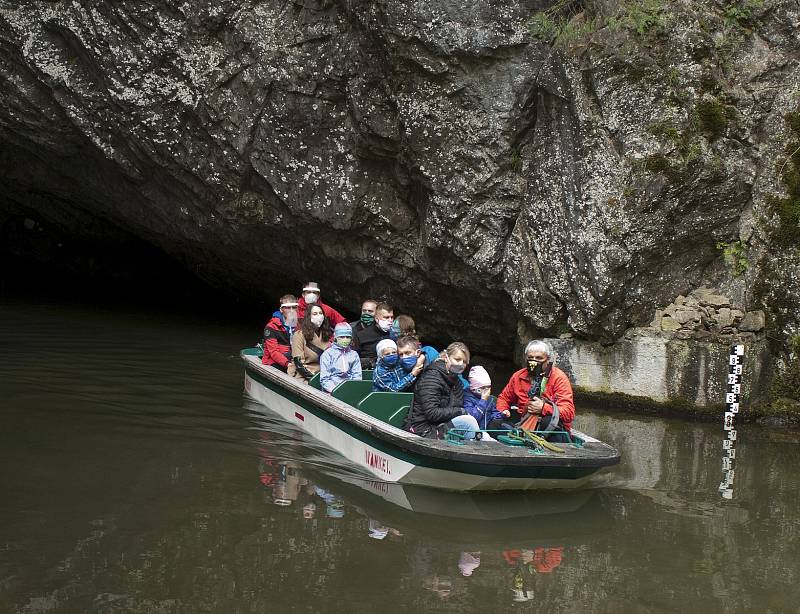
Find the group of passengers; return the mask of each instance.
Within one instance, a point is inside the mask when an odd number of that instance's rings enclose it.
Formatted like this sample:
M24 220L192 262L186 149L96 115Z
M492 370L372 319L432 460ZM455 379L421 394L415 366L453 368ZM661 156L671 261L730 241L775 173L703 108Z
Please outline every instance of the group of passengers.
M373 392L414 392L413 400L403 426L406 430L424 437L442 439L451 428L472 439L478 431L504 431L524 423L528 429L533 425L551 441L568 441L575 412L571 385L566 374L552 363L553 351L545 341L531 341L525 348L526 367L514 373L495 401L491 394L491 378L483 366L474 366L463 376L470 359L470 351L463 342L453 342L442 352L420 343L413 319L407 315L395 316L392 306L369 298L362 302L360 320L350 323L335 309L323 303L318 283L307 282L299 299L289 293L280 298L280 306L264 328L263 361L306 383L318 373L321 389L329 393L344 380L362 380L362 370L372 370ZM494 441L488 433L481 432L484 441Z

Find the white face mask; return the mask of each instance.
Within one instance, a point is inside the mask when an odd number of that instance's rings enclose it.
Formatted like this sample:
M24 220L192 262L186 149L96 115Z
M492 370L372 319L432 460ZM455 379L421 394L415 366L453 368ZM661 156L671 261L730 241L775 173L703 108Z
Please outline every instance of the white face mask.
M306 304L312 304L316 303L319 295L315 293L308 293L304 296Z
M296 327L297 323L297 314L294 310L283 315L284 321L286 326L291 327Z
M452 361L451 359L448 369L451 373L456 374L460 374L464 372L466 365L462 362Z
M388 332L391 329L393 322L392 320L378 320L377 323L378 327L384 332Z
M324 320L324 314L315 314L310 316L310 320L315 327L320 327L322 324Z

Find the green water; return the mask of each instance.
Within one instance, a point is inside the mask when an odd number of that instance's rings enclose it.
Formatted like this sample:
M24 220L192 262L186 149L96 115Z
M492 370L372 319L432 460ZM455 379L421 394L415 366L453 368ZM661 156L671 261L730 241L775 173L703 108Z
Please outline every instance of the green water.
M700 424L597 412L581 406L576 426L618 446L624 463L598 477L594 489L558 496L547 494L465 497L407 490L405 508L386 501L396 494L380 483L360 483L337 456L292 430L243 398L239 348L252 343L259 330L157 313L0 303L0 613L393 612L430 611L479 612L800 612L800 439L795 435L739 428L732 499L721 498L723 432L720 424Z

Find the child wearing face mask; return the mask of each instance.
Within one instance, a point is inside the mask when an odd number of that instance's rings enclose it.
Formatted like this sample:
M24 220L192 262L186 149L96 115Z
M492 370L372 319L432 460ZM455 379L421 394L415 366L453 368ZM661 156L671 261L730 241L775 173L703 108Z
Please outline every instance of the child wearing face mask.
M348 323L344 322L336 325L334 332L334 342L329 348L325 350L320 358L320 382L322 390L329 393L341 382L347 380L360 380L362 376L361 362L358 355L351 347L352 329Z
M465 412L475 418L482 429L486 430L493 421L502 420L505 416L496 409L495 402L491 397L491 378L483 366L473 366L469 372L469 386L464 392L464 408Z
M375 346L378 358L373 374L373 391L392 392L406 391L413 386L424 365L424 356L421 356L414 346L414 342L411 338L403 337L396 343L390 339L384 339Z
M480 428L475 418L465 413L463 408L464 388L459 378L470 359L469 349L462 342L455 342L450 344L437 360L423 370L415 386L413 401L404 423L405 430L427 438L444 439L449 429L456 429L463 433L465 439L473 439ZM484 434L483 440L492 441L492 439Z

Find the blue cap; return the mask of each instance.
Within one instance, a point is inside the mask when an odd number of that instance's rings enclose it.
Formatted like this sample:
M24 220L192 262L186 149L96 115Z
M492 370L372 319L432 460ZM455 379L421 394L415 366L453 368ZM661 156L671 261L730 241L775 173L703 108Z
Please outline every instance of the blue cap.
M334 337L352 337L352 327L347 322L343 322L336 325L334 331Z

